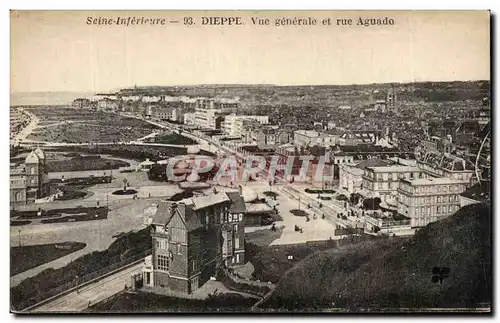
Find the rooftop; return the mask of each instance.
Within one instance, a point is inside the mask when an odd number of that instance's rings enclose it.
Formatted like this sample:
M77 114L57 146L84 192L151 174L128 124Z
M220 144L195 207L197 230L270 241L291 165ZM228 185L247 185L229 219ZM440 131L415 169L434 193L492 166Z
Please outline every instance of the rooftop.
M245 203L247 213L256 213L271 212L272 210L273 209L266 204L262 203Z
M375 167L383 167L391 164L393 163L387 160L382 160L377 158L374 158L370 159L364 160L356 164L356 167L360 168Z
M407 182L411 184L412 185L418 185L416 186L423 185L442 185L457 184L464 183L464 181L462 180L445 177L439 177L435 178L428 178L414 179L412 180L400 179Z
M419 167L415 166L394 165L393 165L391 166L369 167L364 167L372 170L375 172L417 172L422 170Z

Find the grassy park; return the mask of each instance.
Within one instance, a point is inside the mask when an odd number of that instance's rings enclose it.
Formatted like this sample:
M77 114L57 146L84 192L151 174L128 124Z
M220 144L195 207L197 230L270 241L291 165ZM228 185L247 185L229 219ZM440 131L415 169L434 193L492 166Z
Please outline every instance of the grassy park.
M133 118L107 113L73 109L59 107L61 108L52 108L38 109L34 112L40 119L42 128L37 128L28 138L29 140L72 143L93 142L106 142L129 141L138 139L151 133L158 127L144 121Z

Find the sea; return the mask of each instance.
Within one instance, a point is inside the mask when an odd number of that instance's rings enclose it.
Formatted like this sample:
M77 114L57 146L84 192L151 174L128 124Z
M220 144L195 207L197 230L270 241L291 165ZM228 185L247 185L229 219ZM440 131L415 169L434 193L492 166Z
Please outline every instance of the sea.
M95 94L88 92L15 92L10 94L10 106L39 106L70 105L73 100L77 98L86 98L90 99Z

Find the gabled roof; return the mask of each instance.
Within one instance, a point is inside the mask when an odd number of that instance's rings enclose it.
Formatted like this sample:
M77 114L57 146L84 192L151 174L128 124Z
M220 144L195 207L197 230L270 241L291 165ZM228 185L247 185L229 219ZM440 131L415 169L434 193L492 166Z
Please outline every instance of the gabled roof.
M165 225L169 222L171 217L170 210L170 203L167 201L161 201L158 206L158 207L157 211L152 220L152 223L157 224L161 224Z
M33 151L29 153L25 160L25 163L28 164L38 164L40 162L40 158L39 157L36 153L37 152Z
M201 196L195 197L187 199L192 201L192 204L193 210L197 210L205 207L222 203L231 201L230 200L230 198L225 194L209 194L211 195Z
M240 192L226 192L227 196L229 197L231 201L231 205L229 209L230 214L231 213L245 213L246 211L245 202L243 198L239 193Z

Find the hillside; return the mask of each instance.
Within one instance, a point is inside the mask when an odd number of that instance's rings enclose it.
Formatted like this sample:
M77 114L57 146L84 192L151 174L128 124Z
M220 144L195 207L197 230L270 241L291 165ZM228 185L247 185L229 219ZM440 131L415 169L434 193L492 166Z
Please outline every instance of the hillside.
M480 307L482 303L490 303L492 298L491 257L491 222L489 206L477 204L462 208L455 215L421 229L409 241L391 240L380 241L342 250L331 250L315 253L287 272L279 284L274 294L262 307L267 308L304 310L318 308L361 308L375 310L385 308L467 308ZM442 284L432 282L432 271L434 267L446 267L450 268L449 277L444 279Z

